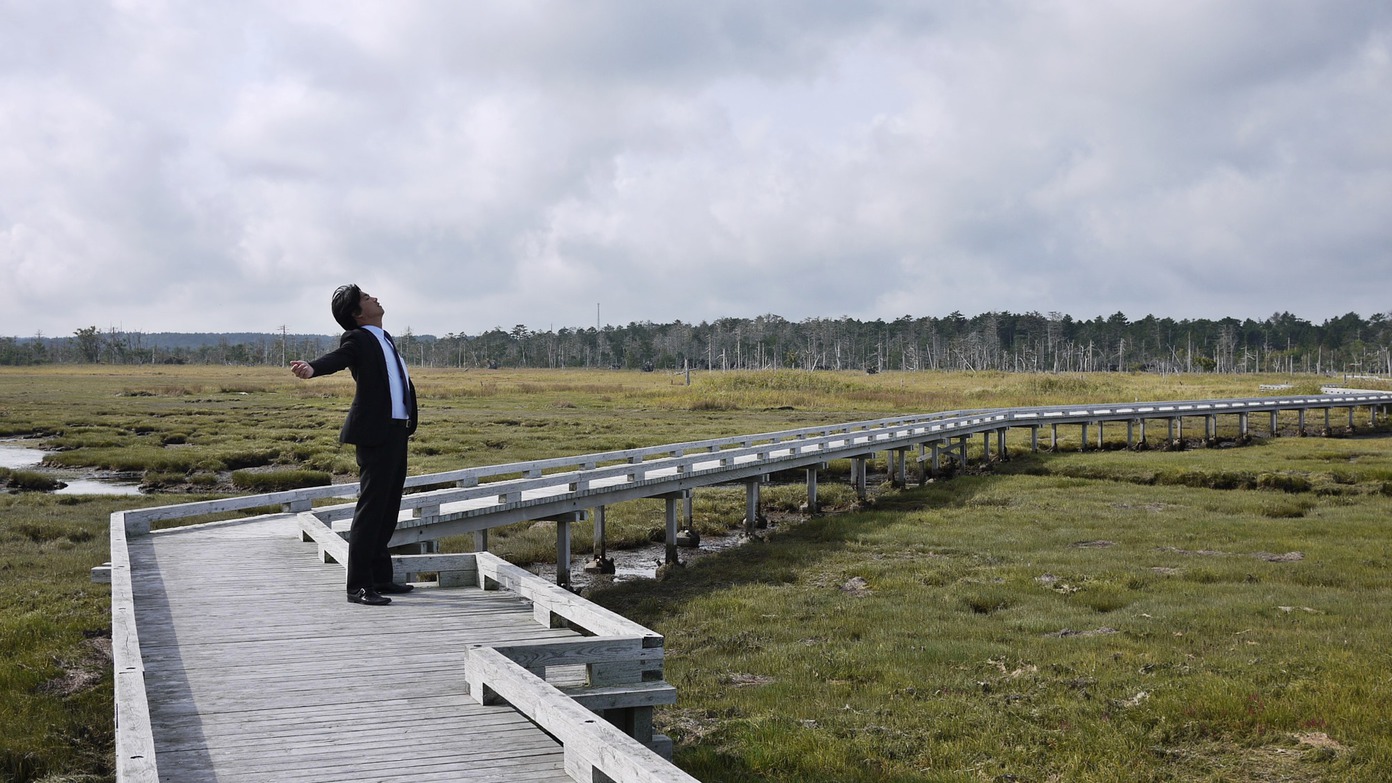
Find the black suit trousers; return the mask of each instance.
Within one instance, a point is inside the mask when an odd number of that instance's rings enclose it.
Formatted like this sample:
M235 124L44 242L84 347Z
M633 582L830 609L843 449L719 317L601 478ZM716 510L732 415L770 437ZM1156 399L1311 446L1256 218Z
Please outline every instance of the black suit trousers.
M393 421L387 440L381 444L372 446L358 445L355 450L360 471L360 489L349 537L349 554L347 568L347 591L351 593L392 582L392 567L388 546L396 527L407 469L407 448L408 430L406 421Z

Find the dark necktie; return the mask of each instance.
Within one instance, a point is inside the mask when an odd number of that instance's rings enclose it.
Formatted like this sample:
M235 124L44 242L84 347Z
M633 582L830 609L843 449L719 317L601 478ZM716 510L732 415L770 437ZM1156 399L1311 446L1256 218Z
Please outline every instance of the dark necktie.
M407 375L404 365L404 361L396 347L395 342L390 334L383 329L383 333L392 349L392 352L395 359L398 377L402 383L403 393L405 392L405 387Z

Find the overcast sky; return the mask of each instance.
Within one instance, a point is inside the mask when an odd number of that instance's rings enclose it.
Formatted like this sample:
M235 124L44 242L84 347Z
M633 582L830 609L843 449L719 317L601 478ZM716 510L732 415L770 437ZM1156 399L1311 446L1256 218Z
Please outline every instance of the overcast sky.
M388 328L440 335L524 324L533 329L756 316L887 318L995 311L1261 319L1281 310L1312 320L1392 311L1392 2L1348 0L957 2L715 0L395 1L295 0L0 0L0 336L68 335L84 325L139 331L276 331L335 334L327 303L335 285L354 281L383 301Z

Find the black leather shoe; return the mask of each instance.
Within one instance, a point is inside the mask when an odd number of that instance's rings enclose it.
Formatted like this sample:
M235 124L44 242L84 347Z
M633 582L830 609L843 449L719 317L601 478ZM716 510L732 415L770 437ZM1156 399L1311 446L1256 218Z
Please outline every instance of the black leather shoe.
M391 603L391 599L384 596L375 590L367 588L363 588L353 593L348 593L347 598L348 602L376 606L383 606Z
M403 594L411 592L414 588L414 585L397 583L389 583L375 586L375 591L381 594Z

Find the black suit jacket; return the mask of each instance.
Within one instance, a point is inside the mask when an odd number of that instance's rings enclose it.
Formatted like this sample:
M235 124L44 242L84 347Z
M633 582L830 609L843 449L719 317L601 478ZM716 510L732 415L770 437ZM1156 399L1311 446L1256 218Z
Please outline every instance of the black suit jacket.
M343 334L337 349L309 362L316 376L331 374L346 368L350 370L356 382L356 392L340 435L340 442L357 445L376 446L386 442L391 422L391 406L390 389L386 363L387 359L377 338L366 329L358 328ZM417 400L413 383L408 383L406 393L409 416L407 434L413 434L417 427Z

